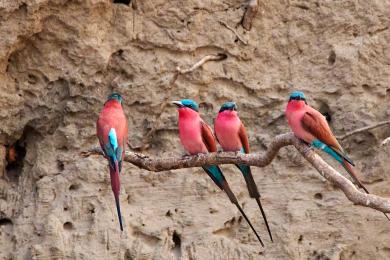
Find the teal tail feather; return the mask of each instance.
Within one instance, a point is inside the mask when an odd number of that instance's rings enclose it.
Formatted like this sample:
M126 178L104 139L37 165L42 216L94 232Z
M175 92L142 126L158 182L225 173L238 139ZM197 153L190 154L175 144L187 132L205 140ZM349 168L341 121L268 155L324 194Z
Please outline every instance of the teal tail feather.
M262 247L264 247L264 244L260 237L254 228L252 224L243 210L240 205L236 197L230 188L226 180L222 183L223 189L233 204L235 204L238 209L249 225L252 230L255 234Z
M265 223L271 241L273 242L273 238L272 235L267 219L266 215L261 204L260 198L260 194L258 190L257 186L253 178L250 167L246 165L241 165L235 164L239 168L243 175L249 192L250 197L255 199L258 205Z
M221 170L218 166L212 165L210 166L202 166L202 167L211 178L218 187L222 190L223 190L223 188L222 184L225 180L225 178Z
M343 164L344 159L346 161L353 166L355 166L354 162L347 156L346 155L336 151L324 143L317 139L312 142L312 145L317 148L322 150L327 153L331 156L341 164Z
M121 231L123 231L123 226L122 219L121 210L120 206L119 197L115 196L116 207L117 209L118 218L120 226Z
M224 190L231 202L236 205L240 212L247 222L256 236L263 248L264 244L254 228L252 224L239 204L239 203L236 197L230 188L221 170L218 166L210 165L212 166L204 166L202 167L211 178L218 187L222 190Z
M241 207L238 203L234 205L236 205L237 209L238 208L240 212L247 222L251 228L252 230L255 234L258 240L262 246L263 247L264 247L264 243L262 241L260 237L257 233L250 221Z

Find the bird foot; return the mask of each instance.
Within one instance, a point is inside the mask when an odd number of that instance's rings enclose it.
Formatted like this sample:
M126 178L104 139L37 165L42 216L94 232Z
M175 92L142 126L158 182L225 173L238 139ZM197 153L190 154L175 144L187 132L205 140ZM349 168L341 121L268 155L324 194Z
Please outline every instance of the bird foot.
M304 149L304 153L306 154L310 151L314 150L314 147L310 145L309 145Z
M184 160L191 158L190 157L190 155L186 154L184 154L180 157Z

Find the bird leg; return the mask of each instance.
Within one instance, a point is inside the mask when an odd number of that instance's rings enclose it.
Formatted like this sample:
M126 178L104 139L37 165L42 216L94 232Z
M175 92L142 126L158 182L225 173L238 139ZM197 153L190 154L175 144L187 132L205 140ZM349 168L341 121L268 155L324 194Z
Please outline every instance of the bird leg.
M304 152L303 150L304 154L306 154L306 156L309 152L314 150L315 149L312 145L305 143L308 145L304 148Z

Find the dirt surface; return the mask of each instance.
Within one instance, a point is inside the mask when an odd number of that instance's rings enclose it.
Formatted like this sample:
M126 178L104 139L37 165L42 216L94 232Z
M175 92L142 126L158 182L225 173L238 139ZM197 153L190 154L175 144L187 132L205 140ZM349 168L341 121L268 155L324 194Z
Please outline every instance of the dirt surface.
M331 125L337 135L390 118L390 1L313 1L261 1L251 31L245 31L239 24L245 10L245 1L189 1L137 0L131 5L113 3L107 0L2 0L0 7L0 157L0 259L390 259L390 224L382 214L371 209L352 205L340 190L324 180L291 148L284 148L276 160L266 168L253 170L274 237L274 244L270 243L255 201L249 199L243 179L235 167L221 166L230 183L267 245L262 249L237 210L200 169L190 169L151 174L126 163L123 168L121 199L125 230L120 233L106 161L98 156L83 158L78 153L98 144L95 134L95 123L107 95L114 90L124 95L124 107L129 123L129 139L132 146L140 146L150 129L155 129L144 152L153 155L180 155L184 153L178 138L177 111L166 102L183 98L192 98L199 102L203 118L211 124L222 102L233 100L238 103L241 118L246 125L253 151L262 152L275 135L289 131L283 113L290 91L299 89L305 92L311 105L329 116ZM390 127L384 126L343 140L342 144L360 169L362 178L372 193L390 197L390 147L379 148L380 142L390 135ZM187 68L205 55L224 53L228 56L224 61L211 61L192 73L180 75L174 84L170 85L176 66ZM244 44L223 22L233 28L248 44Z

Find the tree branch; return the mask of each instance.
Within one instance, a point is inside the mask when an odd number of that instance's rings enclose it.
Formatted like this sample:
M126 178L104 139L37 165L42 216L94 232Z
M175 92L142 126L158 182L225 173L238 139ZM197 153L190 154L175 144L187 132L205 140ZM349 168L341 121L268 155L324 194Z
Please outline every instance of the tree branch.
M180 74L186 74L191 72L195 70L201 66L205 63L209 61L219 61L223 60L227 58L227 55L223 53L218 53L220 54L213 54L204 56L204 57L188 69L182 69L179 67L176 68L176 71Z
M233 32L238 39L239 40L245 45L248 45L248 42L244 39L243 38L233 27L229 26L226 22L222 21L219 21L220 24L224 26L228 29Z
M335 137L340 140L346 139L346 138L355 134L371 130L372 129L383 126L389 124L390 124L390 120L386 121L384 121L377 123L373 125L368 126L356 129L352 131L346 133L346 134Z
M196 167L207 165L232 164L244 164L259 167L264 167L271 163L281 148L292 144L306 160L311 163L314 168L325 178L333 183L342 190L349 200L355 204L372 208L385 213L390 213L390 198L385 198L371 194L366 194L358 191L353 183L343 176L329 165L311 148L297 138L291 133L276 136L268 147L267 151L263 154L254 153L252 154L247 154L227 152L204 154L194 156L155 158L144 155L139 153L127 152L125 156L124 161L131 163L142 169L155 172L178 169ZM85 157L94 154L103 154L99 148L95 148L81 154Z

